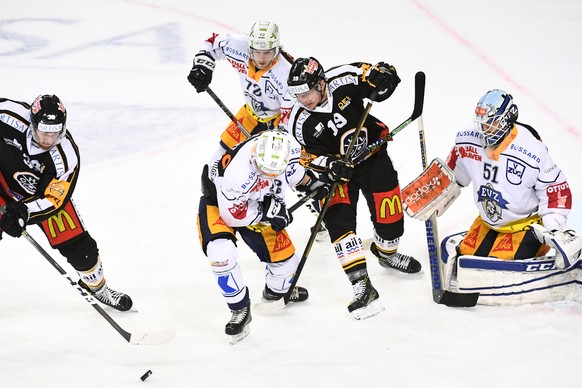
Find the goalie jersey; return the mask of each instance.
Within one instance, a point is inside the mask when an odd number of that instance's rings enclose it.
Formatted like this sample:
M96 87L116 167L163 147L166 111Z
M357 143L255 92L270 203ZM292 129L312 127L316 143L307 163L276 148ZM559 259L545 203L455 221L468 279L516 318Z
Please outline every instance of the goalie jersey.
M473 182L473 198L483 221L492 228L499 231L506 227L538 214L547 229L564 229L572 204L572 196L568 183L564 174L551 158L546 147L539 139L535 132L517 123L508 135L514 139L501 152L495 153L483 147L481 143L482 136L476 126L457 133L455 144L447 159L447 164L453 171L459 184L464 187Z

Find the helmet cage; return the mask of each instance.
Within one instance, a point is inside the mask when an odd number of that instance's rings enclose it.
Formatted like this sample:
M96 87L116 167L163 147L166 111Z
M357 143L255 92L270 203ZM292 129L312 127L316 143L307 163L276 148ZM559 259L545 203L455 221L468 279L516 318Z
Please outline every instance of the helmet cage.
M511 130L516 122L518 115L518 108L513 102L512 96L502 90L496 89L488 92L480 99L476 106L474 120L483 136L483 146L494 146L500 143Z
M275 177L281 174L286 170L289 160L291 146L291 142L287 133L283 131L275 129L265 131L259 136L257 141L253 148L251 156L251 161L262 175L269 177Z

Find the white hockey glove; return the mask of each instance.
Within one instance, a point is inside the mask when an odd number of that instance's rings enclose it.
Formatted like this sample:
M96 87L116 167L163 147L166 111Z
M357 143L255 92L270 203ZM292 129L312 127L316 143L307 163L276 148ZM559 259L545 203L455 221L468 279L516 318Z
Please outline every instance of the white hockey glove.
M411 217L423 221L427 221L434 213L438 216L442 215L460 194L461 187L456 183L456 179L453 173L448 166L436 157L430 164L425 171L402 190L402 199L406 213Z
M577 264L582 252L582 238L576 235L575 231L571 230L562 230L564 231L554 230L550 231L538 224L531 224L530 226L538 240L542 243L547 245L556 250L556 255L555 262L557 268L566 270Z

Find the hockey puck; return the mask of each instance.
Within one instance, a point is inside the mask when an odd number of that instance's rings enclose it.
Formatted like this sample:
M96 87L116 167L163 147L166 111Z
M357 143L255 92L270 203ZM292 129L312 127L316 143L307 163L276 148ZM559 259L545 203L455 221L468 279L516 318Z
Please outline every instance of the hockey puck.
M150 370L149 369L146 373L141 376L141 380L144 381L152 374L152 371Z

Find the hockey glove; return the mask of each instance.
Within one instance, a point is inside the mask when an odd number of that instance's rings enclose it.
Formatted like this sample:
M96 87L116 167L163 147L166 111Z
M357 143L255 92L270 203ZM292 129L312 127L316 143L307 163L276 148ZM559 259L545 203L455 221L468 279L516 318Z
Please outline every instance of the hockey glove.
M351 178L353 174L354 168L354 164L350 161L345 161L337 156L332 155L328 157L326 167L326 172L330 180L335 183L347 183Z
M312 199L319 201L327 197L329 193L331 188L329 183L319 180L315 173L310 170L306 170L306 174L310 177L310 181L304 186L298 186L298 190L304 191L308 194L314 191L318 191Z
M9 201L6 206L4 214L0 214L0 228L9 235L13 237L20 237L25 228L27 222L29 218L28 207L23 202Z
M556 256L555 261L557 269L568 269L575 265L581 257L582 249L582 237L576 235L576 233L572 230L563 230L565 231L554 230L550 231L538 224L531 224L530 226L539 242L556 249Z
M292 215L287 210L284 202L280 198L270 195L266 195L263 200L262 206L262 210L263 214L261 220L263 222L271 223L270 224L273 230L277 231L281 231L287 227L293 220Z
M377 94L375 100L383 100L388 98L393 93L397 86L401 81L394 67L384 62L379 62L371 69L367 78L367 81L370 86L376 90Z
M207 89L211 82L213 73L215 66L215 61L209 53L205 51L201 51L194 57L193 67L190 72L188 76L188 80L195 88L198 93L203 92Z

